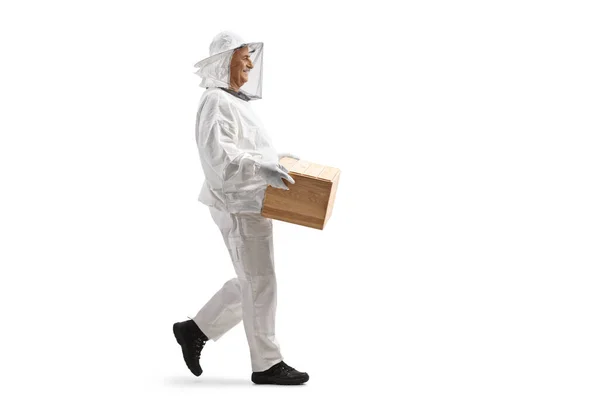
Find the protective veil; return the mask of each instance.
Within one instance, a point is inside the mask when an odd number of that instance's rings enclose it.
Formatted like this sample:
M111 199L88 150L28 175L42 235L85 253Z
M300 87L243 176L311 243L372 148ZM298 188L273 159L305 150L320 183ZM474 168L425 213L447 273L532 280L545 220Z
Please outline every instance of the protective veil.
M199 69L197 73L202 77L202 86L207 88L201 99L197 115L196 136L202 167L206 178L198 200L209 206L210 212L222 235L230 255L237 277L227 282L192 319L210 339L216 340L238 323L243 320L250 351L253 371L263 371L283 360L275 336L276 284L273 249L272 221L260 215L266 185L279 179L279 184L285 187L280 179L286 175L278 166L278 156L262 124L250 107L250 100L262 98L262 43L245 43L236 35L229 32L223 32L215 37L210 47L210 57L196 64ZM248 46L254 68L248 74L249 79L237 93L230 90L230 63L235 49Z
M236 49L247 46L251 57L250 58L254 67L249 73L249 78L240 91L252 100L262 98L262 74L263 52L263 43L259 42L245 43L237 34L230 32L220 32L213 40L210 46L210 57L198 62L194 66L199 69L196 72L202 79L200 86L205 88L218 87L229 88L230 80L230 65L233 54Z

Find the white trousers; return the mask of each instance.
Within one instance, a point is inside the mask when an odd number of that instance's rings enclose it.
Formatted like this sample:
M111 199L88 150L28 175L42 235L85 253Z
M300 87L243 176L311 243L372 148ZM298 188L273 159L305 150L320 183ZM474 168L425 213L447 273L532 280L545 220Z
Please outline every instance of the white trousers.
M242 320L249 346L253 372L264 371L282 360L278 342L275 337L276 295L276 279L274 267L272 220L253 213L232 214L209 207L213 219L221 231L235 269L237 277L226 282L223 286L196 315L193 319L209 339L217 340Z

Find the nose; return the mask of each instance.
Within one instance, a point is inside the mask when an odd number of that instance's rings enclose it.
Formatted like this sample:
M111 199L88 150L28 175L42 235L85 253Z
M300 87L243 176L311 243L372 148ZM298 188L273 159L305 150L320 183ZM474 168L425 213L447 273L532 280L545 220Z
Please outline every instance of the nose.
M247 63L247 68L251 69L253 68L253 64L251 60L248 60Z

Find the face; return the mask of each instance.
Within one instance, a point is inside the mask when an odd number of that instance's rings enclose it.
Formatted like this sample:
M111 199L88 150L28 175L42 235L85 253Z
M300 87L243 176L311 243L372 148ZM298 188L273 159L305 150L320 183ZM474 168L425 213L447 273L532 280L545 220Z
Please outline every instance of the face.
M250 57L248 47L244 47L236 50L233 54L230 65L230 86L232 89L237 91L241 86L247 82L249 77L248 73L253 67Z

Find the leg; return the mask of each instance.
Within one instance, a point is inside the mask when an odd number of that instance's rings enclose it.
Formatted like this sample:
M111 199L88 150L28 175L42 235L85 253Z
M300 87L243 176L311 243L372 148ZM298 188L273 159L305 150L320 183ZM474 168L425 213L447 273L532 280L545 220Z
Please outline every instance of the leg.
M223 286L205 305L196 315L193 320L207 337L215 341L236 325L242 320L242 296L240 284L238 279L234 278L226 282ZM231 218L229 214L210 207L209 210L214 221L221 232L233 263L235 264L237 258L229 243L229 238L235 227L235 221Z
M250 349L253 373L251 377L252 381L257 384L269 384L296 385L306 383L309 378L308 374L296 370L283 362L278 343L275 337L276 289L276 280L274 268L274 262L272 228L272 221L263 217L259 214L240 214L232 216L237 228L230 237L232 253L237 255L238 262L234 262L241 289L242 297L243 321Z
M205 305L197 314L193 319L204 334L210 339L216 341L224 334L240 322L242 317L241 290L239 280L235 278L226 282L223 286Z
M246 334L250 349L253 371L264 371L282 360L278 342L275 336L275 323L277 299L276 294L277 289L276 278L274 271L272 237L266 238L243 238L238 249L240 256L238 267L238 277L241 289L242 297L243 320Z
M242 320L241 290L238 278L226 282L223 286L197 314L193 320L173 324L173 332L178 343L181 347L184 360L188 368L195 376L201 376L202 370L199 361L202 350L207 340L211 339L216 340ZM228 232L231 228L231 220L227 214L221 214L211 209L211 212L222 232ZM229 237L224 235L227 244Z
M272 228L272 221L263 217L259 214L227 214L224 222L223 215L213 215L217 223L228 228L221 231L226 239L237 275L241 294L242 317L250 350L253 371L263 371L282 361L279 345L275 337L276 291L276 280L274 268L274 262Z

